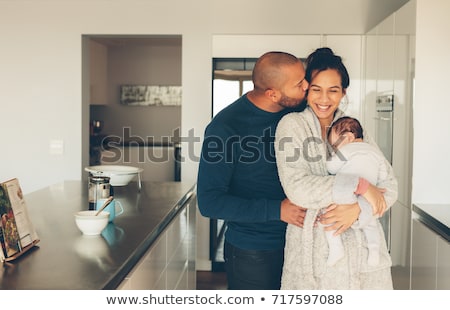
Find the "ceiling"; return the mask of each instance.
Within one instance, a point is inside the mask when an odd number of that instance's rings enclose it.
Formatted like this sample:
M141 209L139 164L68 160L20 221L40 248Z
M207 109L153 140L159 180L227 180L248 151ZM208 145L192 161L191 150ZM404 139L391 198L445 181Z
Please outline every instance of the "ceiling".
M257 12L263 22L269 18L273 20L272 16L273 11L271 5L275 9L283 8L277 14L281 16L286 29L297 29L298 34L364 34L370 30L410 0L313 0L281 0L283 1L268 2ZM113 47L136 45L181 45L181 35L101 35L97 36L89 36L92 40L105 45ZM210 14L214 22L213 29L220 33L226 30L231 33L235 31L223 15L229 16L230 8L239 7L240 0L230 0L224 1L214 0L214 9ZM232 10L234 18L245 18L248 14L247 10ZM259 26L249 24L249 32L254 27ZM305 15L300 12L307 12ZM271 16L266 17L267 13ZM290 18L293 14L294 18Z
M366 28L364 33L370 30L382 21L409 1L410 0L340 0L340 2L345 9L338 13L340 14L342 20L351 20L358 16L363 17L366 21ZM318 2L322 2L325 4L331 4L334 0L318 0Z
M366 33L410 0L282 0L278 1L264 0L211 0L211 10L206 12L210 16L211 30L215 34L262 33L271 34L294 34L303 35L307 34L352 35L362 35ZM245 26L245 31L241 28L245 20L249 21Z

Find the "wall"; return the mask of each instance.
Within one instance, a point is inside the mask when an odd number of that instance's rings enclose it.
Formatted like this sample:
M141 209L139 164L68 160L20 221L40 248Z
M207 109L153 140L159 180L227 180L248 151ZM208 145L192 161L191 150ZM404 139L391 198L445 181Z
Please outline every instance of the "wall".
M120 104L120 86L129 84L134 85L181 85L181 56L182 51L180 38L179 43L175 44L172 39L166 43L160 39L154 44L135 43L131 41L118 46L108 46L107 65L107 101L105 105L91 105L91 119L99 119L105 121L103 133L123 137L123 127L131 128L131 135L144 138L154 137L156 141L160 141L162 136L171 137L174 130L181 127L181 106L151 106L147 107L137 106L127 106Z
M88 96L89 85L83 85L83 76L88 70L82 67L82 49L86 48L81 37L86 34L181 34L183 38L182 71L181 82L185 89L182 108L185 128L190 128L201 134L210 117L211 79L211 38L209 17L202 12L211 10L207 1L189 3L169 1L163 4L138 1L115 2L93 1L2 1L0 12L0 35L2 42L0 53L0 97L3 107L0 119L2 129L19 128L3 138L3 143L11 148L1 156L1 179L19 177L25 193L68 179L80 179L85 176L83 168L88 165L88 128L83 128L89 118L89 100ZM51 155L49 149L52 140L64 141L63 155ZM184 176L187 181L196 182L196 161L191 161ZM147 12L161 12L150 17ZM192 13L187 16L183 13L192 9ZM176 3L178 10L172 11Z
M450 2L446 0L417 0L416 67L416 75L414 101L414 146L412 203L450 203L449 183L450 161L450 125L448 118L450 114L450 108L448 90L448 74L450 70L450 58L448 54L450 47L450 42L447 38L450 31L450 20L447 15L450 10Z
M331 33L362 34L369 27L388 14L406 0L384 1L382 5L374 7L362 6L357 9L360 14L352 14L352 18L343 18L343 14L335 14L341 7L335 3L325 13L323 1L307 2L309 14L302 14L305 4L301 1L288 1L289 10L280 11L273 23L272 10L278 10L278 4L274 3L263 7L259 7L259 0L239 1L200 0L187 2L179 0L163 1L118 0L113 2L100 0L85 1L55 0L28 1L24 0L0 0L0 35L2 42L0 53L0 100L3 108L0 118L1 128L24 128L3 138L3 143L11 148L9 152L3 153L0 168L2 180L14 177L20 178L24 192L29 192L66 179L79 179L84 176L83 169L88 163L88 129L80 126L89 119L88 99L81 89L89 89L89 85L82 85L83 77L87 69L82 67L82 49L86 48L81 38L84 34L144 34L180 34L183 38L182 67L183 104L182 111L182 130L186 135L191 132L201 136L211 114L211 38L213 33L244 34L310 34ZM196 160L186 160L182 178L195 182L197 166ZM51 156L49 149L52 140L63 141L63 154ZM199 144L190 150L199 155ZM258 14L250 15L256 7ZM322 19L315 18L320 13Z

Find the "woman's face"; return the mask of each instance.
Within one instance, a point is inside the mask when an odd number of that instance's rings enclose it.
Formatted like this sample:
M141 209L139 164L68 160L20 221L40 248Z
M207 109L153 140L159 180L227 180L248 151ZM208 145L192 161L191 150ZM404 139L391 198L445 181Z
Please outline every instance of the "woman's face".
M312 74L312 80L309 87L307 99L308 103L322 124L331 124L334 117L334 114L338 107L341 100L345 94L345 89L342 88L341 76L335 69L329 69L324 71L318 72Z

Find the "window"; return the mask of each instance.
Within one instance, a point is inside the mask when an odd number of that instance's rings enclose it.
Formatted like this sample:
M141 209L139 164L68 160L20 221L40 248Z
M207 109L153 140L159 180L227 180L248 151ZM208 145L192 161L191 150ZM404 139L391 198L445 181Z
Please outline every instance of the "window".
M252 77L252 71L257 58L213 58L213 109L212 107L213 117L225 107L253 88Z

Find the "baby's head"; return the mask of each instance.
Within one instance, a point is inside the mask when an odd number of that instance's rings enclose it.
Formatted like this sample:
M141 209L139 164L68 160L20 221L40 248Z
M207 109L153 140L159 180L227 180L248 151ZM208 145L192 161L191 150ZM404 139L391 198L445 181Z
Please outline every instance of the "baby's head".
M345 116L336 120L329 128L327 138L329 143L333 148L337 149L343 146L356 140L361 141L363 138L363 129L360 123L357 119L351 117Z

